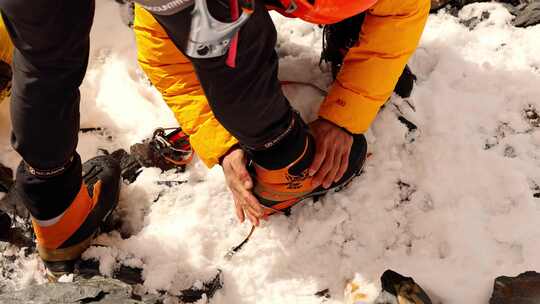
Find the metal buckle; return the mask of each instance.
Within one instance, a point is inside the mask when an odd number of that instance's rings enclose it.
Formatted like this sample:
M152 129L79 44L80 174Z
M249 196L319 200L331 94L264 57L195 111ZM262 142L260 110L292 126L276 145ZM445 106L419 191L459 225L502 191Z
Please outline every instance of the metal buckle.
M229 49L230 43L233 37L248 20L255 8L255 1L253 0L249 3L250 9L244 7L240 16L237 20L231 23L224 23L219 21L212 17L208 9L206 0L195 0L195 4L192 13L191 29L185 52L189 57L196 58L215 58L225 55Z
M294 13L298 8L298 6L295 1L296 0L291 0L291 1L285 12L285 13L290 14Z

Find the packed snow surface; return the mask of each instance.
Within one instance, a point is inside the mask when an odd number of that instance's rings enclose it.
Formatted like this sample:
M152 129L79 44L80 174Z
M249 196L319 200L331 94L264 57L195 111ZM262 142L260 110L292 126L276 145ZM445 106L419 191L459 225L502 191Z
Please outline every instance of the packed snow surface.
M540 26L523 29L509 25L512 17L501 4L483 3L466 6L456 18L443 11L431 16L419 47L409 64L419 79L411 97L406 100L393 96L379 115L368 134L370 157L363 174L344 191L295 207L291 217L276 215L257 229L249 243L231 261L224 258L229 249L240 242L251 228L248 223L238 224L221 169L216 167L208 171L198 160L184 173L162 172L147 168L133 185L123 185L118 213L123 219L122 234L132 236L122 240L120 233L103 234L96 242L110 247L95 247L85 253L84 258L100 258L102 274L108 275L121 264L142 267L145 291L167 290L172 294L213 277L219 268L224 272L224 287L210 303L331 303L343 303L346 284L356 276L376 285L381 274L389 268L415 279L438 304L487 303L495 276L540 269L540 230L538 226L540 199L533 196L540 191L540 122L533 112L540 106ZM92 35L91 63L82 90L82 127L104 127L105 134L87 133L80 136L79 150L85 160L94 156L99 148L108 149L125 148L149 135L156 126L175 126L174 117L137 67L133 33L121 23L116 5L111 1L99 0ZM331 82L328 67L319 67L321 28L273 15L279 34L278 49L281 59L280 79L309 82L327 90ZM286 94L307 119L314 119L322 97L319 91L306 86L286 86ZM8 103L2 103L0 111L0 162L15 168L19 158L9 145ZM33 283L31 271L40 271L30 260L22 270L27 273L16 286ZM471 29L459 21L481 16L486 10L490 16ZM170 188L156 183L165 180L188 180L185 184ZM419 128L411 131L396 118L401 115ZM318 298L315 292L330 288L331 299Z

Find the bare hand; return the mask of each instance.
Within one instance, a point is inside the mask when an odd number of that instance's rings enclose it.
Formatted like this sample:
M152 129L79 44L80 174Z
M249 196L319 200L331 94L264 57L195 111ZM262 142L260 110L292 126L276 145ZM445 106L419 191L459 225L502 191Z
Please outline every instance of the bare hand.
M329 188L333 182L337 182L342 178L348 167L349 157L353 141L353 137L345 131L332 123L323 119L319 119L310 124L311 129L314 135L316 143L316 154L313 162L309 170L310 177L314 175L313 182L316 186L321 185L325 188Z
M254 226L259 226L259 221L265 214L263 207L253 195L251 191L253 187L253 182L246 168L246 159L244 151L239 148L228 153L223 159L222 165L227 185L232 194L236 209L236 215L241 224L244 222L246 216Z

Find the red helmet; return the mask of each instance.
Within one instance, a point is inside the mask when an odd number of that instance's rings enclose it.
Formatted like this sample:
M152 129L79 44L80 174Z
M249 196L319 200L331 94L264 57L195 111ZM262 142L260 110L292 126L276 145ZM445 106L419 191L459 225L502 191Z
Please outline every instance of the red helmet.
M285 8L285 14L292 15L308 22L319 24L329 24L336 23L365 11L375 4L378 0L280 0Z

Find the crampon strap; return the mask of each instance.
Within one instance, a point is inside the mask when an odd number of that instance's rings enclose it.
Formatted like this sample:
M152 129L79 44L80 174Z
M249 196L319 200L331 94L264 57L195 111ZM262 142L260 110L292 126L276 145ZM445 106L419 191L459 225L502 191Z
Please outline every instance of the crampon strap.
M159 128L154 131L152 142L152 146L161 157L170 162L176 165L186 165L192 161L194 153L189 142L189 137L183 132L181 128Z

